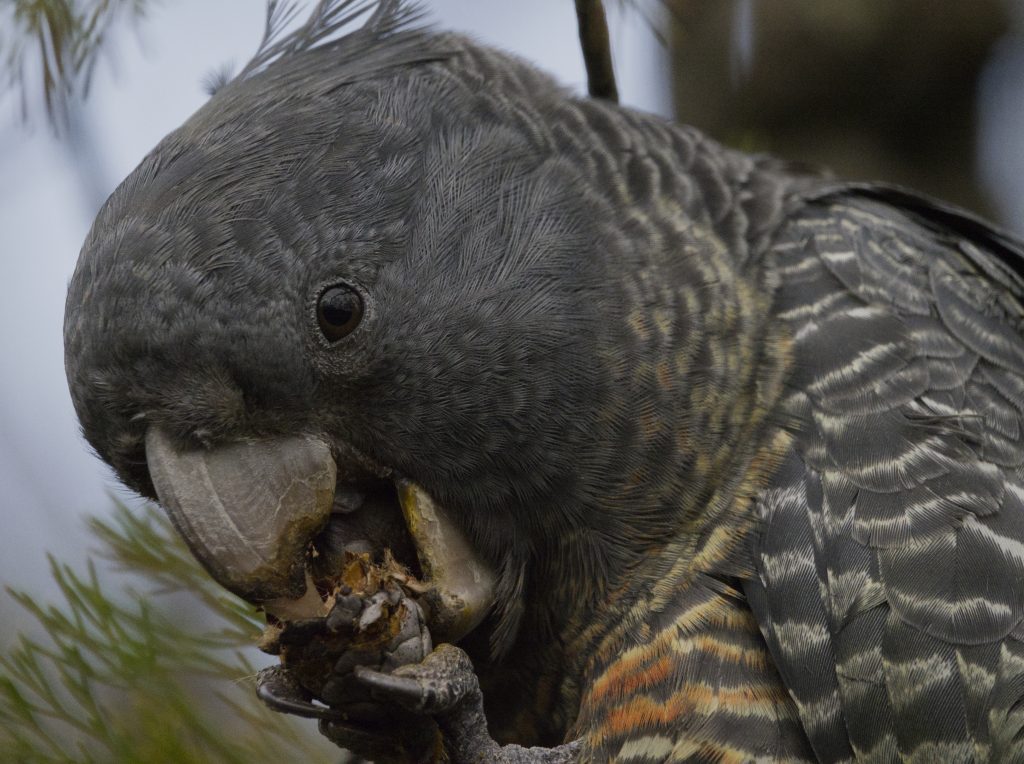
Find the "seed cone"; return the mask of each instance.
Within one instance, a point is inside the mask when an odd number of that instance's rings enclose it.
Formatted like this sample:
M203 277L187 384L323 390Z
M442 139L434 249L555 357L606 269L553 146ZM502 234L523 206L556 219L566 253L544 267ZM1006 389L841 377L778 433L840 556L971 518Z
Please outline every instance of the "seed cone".
M351 674L357 664L388 672L402 665L422 661L433 647L422 609L415 599L425 588L386 551L382 564L374 564L370 554L345 551L339 574L332 579L318 582L317 587L324 595L323 617L286 622L275 621L268 625L259 643L260 648L266 652L280 655L282 663L312 696L331 706L352 706L355 713L370 699Z

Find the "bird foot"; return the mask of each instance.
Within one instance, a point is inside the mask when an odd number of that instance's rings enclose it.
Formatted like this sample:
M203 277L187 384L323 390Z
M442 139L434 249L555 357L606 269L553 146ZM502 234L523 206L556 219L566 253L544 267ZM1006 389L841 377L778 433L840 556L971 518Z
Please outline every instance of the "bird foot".
M276 711L306 718L329 719L342 719L341 712L324 705L314 703L311 694L303 688L294 674L281 665L276 665L261 669L256 678L256 692L259 699L270 708Z
M435 716L451 711L469 695L480 692L477 678L473 666L465 652L451 644L444 644L435 649L420 663L401 666L389 674L364 666L359 666L354 669L355 678L369 689L378 700L392 702L414 713Z
M371 696L380 702L394 704L417 716L434 717L443 735L445 755L454 764L488 762L492 764L567 764L578 760L581 744L576 741L552 748L526 748L516 745L501 746L490 737L483 705L483 697L472 663L464 651L452 644L441 644L421 662L403 666L388 674L366 667L357 667L354 672L356 679L370 691ZM322 727L331 727L331 722L323 722Z
M258 695L271 707L280 711L320 719L320 732L340 746L372 760L388 764L450 761L456 764L485 761L494 764L566 764L577 759L580 749L579 741L552 748L524 748L514 745L501 746L490 737L483 707L483 697L472 663L464 651L454 645L441 644L420 662L403 665L389 672L362 665L353 666L347 680L351 694L367 694L372 704L384 712L371 715L352 716L353 705L346 710L314 704L308 693L286 669L278 667L262 670L257 681Z

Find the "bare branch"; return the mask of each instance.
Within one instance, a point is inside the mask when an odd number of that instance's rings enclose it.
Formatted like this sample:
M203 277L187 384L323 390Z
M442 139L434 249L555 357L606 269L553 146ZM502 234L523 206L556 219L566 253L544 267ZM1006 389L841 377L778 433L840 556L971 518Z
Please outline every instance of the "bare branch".
M618 93L613 66L609 33L605 11L601 0L576 0L576 8L580 41L588 77L588 88L590 96L618 103Z

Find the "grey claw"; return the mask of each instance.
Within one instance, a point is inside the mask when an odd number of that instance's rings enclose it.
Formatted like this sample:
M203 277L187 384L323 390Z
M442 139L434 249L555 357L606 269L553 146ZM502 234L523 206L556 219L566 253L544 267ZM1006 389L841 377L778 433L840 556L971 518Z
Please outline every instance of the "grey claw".
M411 710L418 710L424 705L424 689L417 680L392 674L387 674L362 666L357 666L354 670L356 679L372 690L380 693L389 699Z
M340 712L325 706L314 704L309 693L302 688L295 677L282 666L273 666L260 670L256 680L256 695L263 703L273 710L306 718L312 718L333 721L343 718Z

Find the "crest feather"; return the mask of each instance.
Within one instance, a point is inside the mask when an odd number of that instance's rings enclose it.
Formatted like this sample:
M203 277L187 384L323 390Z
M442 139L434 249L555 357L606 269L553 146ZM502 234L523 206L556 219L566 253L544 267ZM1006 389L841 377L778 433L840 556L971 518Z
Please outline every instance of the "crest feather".
M263 36L256 53L231 81L220 72L208 78L207 89L212 95L231 85L251 80L275 65L307 52L336 50L340 56L334 63L335 73L350 81L367 77L395 66L445 58L447 53L425 43L424 28L416 24L425 16L420 2L405 0L318 0L306 20L296 27L296 21L306 3L301 0L268 0ZM354 29L350 27L362 17L366 17L365 23Z

